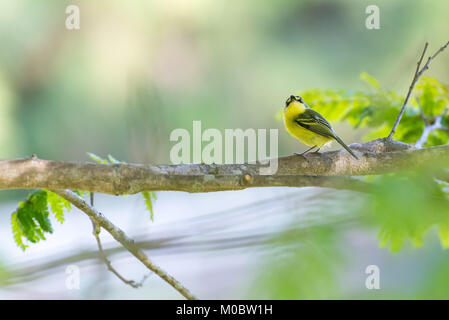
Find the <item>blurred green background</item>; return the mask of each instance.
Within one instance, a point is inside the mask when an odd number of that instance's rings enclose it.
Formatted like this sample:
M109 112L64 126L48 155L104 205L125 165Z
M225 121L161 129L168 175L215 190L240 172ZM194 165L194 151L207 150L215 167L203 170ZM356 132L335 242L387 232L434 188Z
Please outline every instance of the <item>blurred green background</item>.
M36 152L41 158L63 160L86 160L86 150L103 155L109 153L124 161L168 163L169 159L169 133L176 128L192 128L192 120L201 120L204 128L280 128L280 154L290 153L303 147L284 133L281 122L275 121L274 116L290 93L312 88L359 89L364 85L358 78L363 70L378 79L383 86L405 93L413 73L416 61L425 41L430 41L432 52L446 40L448 3L444 1L387 1L375 1L380 9L380 30L368 30L365 26L365 8L373 1L249 1L233 2L217 0L163 1L1 1L0 20L0 150L0 158L26 157ZM70 4L77 4L81 12L81 30L66 30L65 25L65 7ZM446 56L428 74L440 79L447 78L449 61ZM348 143L358 140L356 133L342 132Z
M140 0L56 1L0 0L0 158L11 159L37 154L40 158L56 160L89 160L86 151L102 155L111 154L122 161L144 163L169 163L170 133L175 128L192 129L192 120L201 120L203 128L279 128L279 155L292 153L306 149L287 134L275 116L291 93L313 88L357 90L365 88L359 74L366 72L378 79L382 86L405 95L412 79L418 57L428 40L431 53L448 40L449 21L447 17L449 2L433 0L358 0L260 1L190 0L144 1ZM368 294L365 290L345 291L339 283L342 277L350 282L359 280L345 274L344 260L353 251L364 252L363 240L359 246L361 227L348 235L340 230L319 226L308 231L305 245L301 241L303 234L287 232L278 240L301 244L292 251L283 252L281 265L276 251L263 259L269 266L243 296L261 298L408 298L425 297L448 298L447 253L443 254L437 241L430 241L426 250L408 252L393 256L385 249L370 248L398 273L411 266L417 269L408 273L413 278L422 270L421 278L412 291L392 286L386 295ZM446 51L426 74L447 84L449 77L449 57ZM65 8L71 4L79 5L81 13L81 30L67 30ZM367 30L365 8L373 3L380 8L380 30ZM334 123L336 130L347 144L361 141L361 134L344 123ZM332 212L336 207L345 210L345 198L335 206L313 207L318 212ZM4 202L17 193L2 192ZM291 267L304 259L310 262L295 269ZM376 234L370 230L367 235L376 242ZM348 214L365 210L355 206ZM349 237L353 247L345 247Z

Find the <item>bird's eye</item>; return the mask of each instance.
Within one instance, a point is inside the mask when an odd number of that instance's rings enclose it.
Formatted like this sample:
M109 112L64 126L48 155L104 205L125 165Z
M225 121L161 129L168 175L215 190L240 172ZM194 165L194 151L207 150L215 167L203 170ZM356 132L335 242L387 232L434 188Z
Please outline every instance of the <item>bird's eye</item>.
M296 100L300 102L301 103L303 103L303 99L299 96L296 96Z

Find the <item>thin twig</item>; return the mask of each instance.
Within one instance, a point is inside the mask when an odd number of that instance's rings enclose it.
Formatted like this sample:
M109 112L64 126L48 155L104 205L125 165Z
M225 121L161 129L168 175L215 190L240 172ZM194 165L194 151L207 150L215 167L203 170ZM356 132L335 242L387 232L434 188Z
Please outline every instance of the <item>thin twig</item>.
M426 125L423 131L421 136L417 141L415 145L416 149L421 149L425 143L426 143L431 132L435 130L441 130L446 131L447 129L442 124L442 120L444 116L444 114L442 114L434 119L433 124Z
M412 81L402 107L393 127L388 137L391 140L401 119L404 112L410 96L418 78L418 74L420 74L420 69L419 69L426 51L428 47L428 43L426 41L423 51L419 60L417 64L417 67Z
M132 254L147 267L147 268L155 273L164 280L186 298L190 300L196 300L195 296L177 280L171 276L169 274L153 263L143 251L135 245L134 241L130 238L119 228L110 221L102 214L71 190L51 190L55 193L64 198L86 214L98 225L103 228L112 235L112 237L120 243Z
M439 116L428 118L424 113L420 101L419 97L416 97L416 101L418 105L420 116L423 121L425 125L424 129L420 137L415 144L416 149L421 149L425 143L426 143L431 132L435 130L440 130L444 131L449 130L442 123L443 118L446 116L448 110L446 107L443 111Z
M425 65L420 69L421 64L426 51L428 47L428 43L425 44L423 51L419 60L417 64L417 67L415 72L414 77L410 86L402 107L393 127L389 135L388 136L388 140L392 140L392 138L397 128L402 117L409 99L412 92L415 86L419 79L425 71L429 68L431 61L449 45L449 40L445 45L440 48L435 54L429 57Z
M101 229L91 218L91 220L93 227L93 234L96 240L99 252L102 259L106 265L108 270L118 277L121 281L130 286L134 288L138 288L142 286L145 280L148 278L149 274L145 275L140 282L136 282L133 280L128 280L123 277L118 271L113 268L112 264L104 252L100 237L99 236ZM94 207L94 192L90 192L90 203L91 207Z

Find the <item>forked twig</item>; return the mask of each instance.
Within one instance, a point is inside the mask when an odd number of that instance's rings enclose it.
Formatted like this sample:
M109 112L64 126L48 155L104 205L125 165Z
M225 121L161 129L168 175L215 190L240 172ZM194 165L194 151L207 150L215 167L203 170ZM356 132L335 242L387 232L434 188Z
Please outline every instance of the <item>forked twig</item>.
M429 68L431 61L449 45L449 41L437 51L433 55L429 57L425 65L420 69L421 64L428 47L428 43L425 44L423 51L419 60L417 66L413 79L403 104L396 120L389 135L388 136L388 140L392 140L392 138L397 128L402 117L409 99L414 88L419 79L425 71Z
M155 273L164 280L186 298L190 300L196 300L195 296L177 280L171 276L150 260L143 250L142 250L135 245L133 240L126 235L121 229L116 226L103 215L74 192L69 190L51 190L55 193L67 200L90 217L95 224L103 228L112 235L113 238L120 243L132 254L147 267L147 268Z
M150 274L145 275L139 283L133 280L128 280L123 277L118 271L114 269L110 260L109 260L104 252L100 237L99 236L101 229L91 218L91 220L93 227L93 234L96 240L99 252L102 259L106 265L108 270L118 277L121 281L130 286L134 288L138 288L141 287ZM94 208L94 193L90 191L90 205Z
M419 149L426 143L431 132L435 130L441 130L449 133L447 126L446 128L442 123L443 119L446 115L449 109L445 108L441 114L437 116L429 118L424 114L420 101L420 100L417 96L416 98L421 118L425 125L424 129L420 137L415 144L415 147Z

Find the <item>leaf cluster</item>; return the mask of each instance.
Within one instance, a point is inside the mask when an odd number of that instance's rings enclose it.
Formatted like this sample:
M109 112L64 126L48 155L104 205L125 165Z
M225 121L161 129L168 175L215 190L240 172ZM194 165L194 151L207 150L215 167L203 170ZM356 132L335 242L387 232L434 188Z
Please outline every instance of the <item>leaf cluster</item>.
M421 247L423 243L423 237L431 228L436 227L438 231L438 235L443 248L449 248L449 183L435 179L433 173L429 172L419 172L411 175L397 174L380 177L375 186L373 211L376 224L380 226L379 239L381 248L389 245L390 251L395 252L399 251L408 239L414 247Z
M18 208L11 214L11 225L14 239L18 247L24 250L29 246L25 244L25 240L35 244L41 240L45 240L45 233L53 233L53 230L51 222L49 218L49 206L57 221L63 223L64 219L64 208L68 211L71 209L70 203L64 199L50 191L46 190L39 190L30 194L26 200L19 203Z

